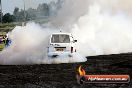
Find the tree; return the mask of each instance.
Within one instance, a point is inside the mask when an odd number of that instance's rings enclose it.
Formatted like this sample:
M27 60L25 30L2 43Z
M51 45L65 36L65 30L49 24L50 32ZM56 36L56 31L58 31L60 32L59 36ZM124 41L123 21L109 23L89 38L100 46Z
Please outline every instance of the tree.
M6 23L13 22L14 16L12 15L9 14L11 13L6 13L3 17L3 22Z
M44 16L48 16L49 14L49 5L45 3L41 4L39 4L38 8L37 6L37 10L40 14L40 15Z
M17 7L15 7L13 14L14 15L15 15L19 12L19 8Z
M19 19L19 8L17 7L16 6L13 13L15 21L18 21Z
M28 10L27 8L26 15L26 20L34 20L36 17L36 9L29 8Z
M14 19L17 23L18 22L24 21L25 17L24 16L24 10L21 9L20 11L18 7L15 7L13 14L14 15Z
M43 4L42 5L42 9L43 13L45 16L49 16L49 6L45 3Z

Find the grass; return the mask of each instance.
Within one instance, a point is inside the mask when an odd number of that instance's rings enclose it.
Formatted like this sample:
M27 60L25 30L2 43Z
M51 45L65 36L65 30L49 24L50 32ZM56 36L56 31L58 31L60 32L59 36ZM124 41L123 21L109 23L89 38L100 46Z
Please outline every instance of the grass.
M21 22L13 22L11 23L4 23L0 24L0 32L8 32L12 30L12 28L13 30L16 25L21 25Z

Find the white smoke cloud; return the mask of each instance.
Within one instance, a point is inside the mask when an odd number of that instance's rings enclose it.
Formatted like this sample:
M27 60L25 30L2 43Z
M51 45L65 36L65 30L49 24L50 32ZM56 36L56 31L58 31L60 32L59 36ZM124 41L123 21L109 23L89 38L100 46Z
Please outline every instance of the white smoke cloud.
M12 63L13 60L13 63L17 62L19 63L23 63L27 61L25 60L29 60L33 55L34 57L36 53L36 56L40 54L41 56L41 54L45 54L46 53L45 50L46 47L48 42L47 43L48 38L48 34L50 33L46 27L43 31L42 28L40 26L34 23L28 23L27 26L23 27L19 26L15 27L12 32L9 33L9 37L11 38L12 42L11 46L4 49L0 54L0 60L1 60L0 62L5 64L8 63ZM27 62L28 64L28 61Z
M109 12L109 10L114 13L121 12L132 15L132 5L131 7L132 1L130 0L94 0L92 1L98 3L101 7L101 9L105 11L108 10Z
M84 0L86 1L78 0L65 0L62 6L63 6L61 10L59 12L57 16L51 22L52 27L62 27L64 31L66 31L70 32L75 36L78 41L77 46L77 51L81 54L85 56L99 55L108 54L114 54L132 52L132 47L131 49L132 41L132 28L131 23L132 25L131 11L131 5L130 5L131 1L129 0ZM5 64L34 63L65 63L74 62L85 61L84 59L80 58L81 59L76 59L72 58L68 59L65 56L65 60L62 55L62 57L53 59L49 59L45 57L47 44L48 42L48 35L54 32L57 32L52 28L43 28L38 25L34 23L28 23L26 27L25 28L21 27L17 27L10 33L9 34L12 40L13 41L11 46L3 50L0 54L0 62L1 64Z
M132 35L131 37L132 31L132 19L131 19L124 14L120 14L120 13L113 15L109 13L104 12L102 13L98 4L93 4L95 5L90 6L88 13L83 16L80 17L77 22L73 25L72 32L74 35L78 35L76 36L77 38L79 43L78 44L78 48L80 52L81 53L85 55L85 56L110 54L114 54L123 53L132 52L131 43L132 45Z
M55 58L51 58L47 56L47 51L48 43L50 38L50 34L56 32L60 31L58 30L53 29L49 28L42 28L39 24L31 23L27 23L27 25L23 27L19 26L15 27L12 32L8 33L9 37L10 39L11 37L12 42L10 46L6 48L1 52L0 53L0 64L18 64L48 64L57 63L55 64L62 63L66 63L81 62L86 61L86 58L84 58L78 54L73 54L73 57L66 57L66 55L62 55L59 57Z
M132 26L131 27L132 22L131 13L132 11L131 0L84 0L86 1L78 0L65 0L64 4L57 17L53 20L53 24L63 26L61 27L69 31L70 31L76 36L79 41L78 42L78 49L80 53L86 56L96 55L111 54L123 53L130 52L132 51L131 47L132 35L131 37L132 30L131 32Z
M52 24L53 22L54 26L61 27L65 29L69 27L71 27L72 24L77 22L78 18L79 18L84 15L89 13L88 12L88 11L91 6L95 4L99 5L100 10L101 14L103 12L108 13L112 15L115 15L119 13L122 13L126 15L130 15L131 17L132 13L132 1L130 0L82 0L84 1L80 0L63 0L63 4L61 9L59 11L57 17L54 18Z

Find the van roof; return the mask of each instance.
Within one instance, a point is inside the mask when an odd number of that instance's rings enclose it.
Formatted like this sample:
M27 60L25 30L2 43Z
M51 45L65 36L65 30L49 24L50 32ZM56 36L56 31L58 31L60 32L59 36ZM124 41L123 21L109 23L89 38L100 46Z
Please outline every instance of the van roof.
M61 32L57 33L53 33L50 35L61 34L71 35L71 33L64 33Z

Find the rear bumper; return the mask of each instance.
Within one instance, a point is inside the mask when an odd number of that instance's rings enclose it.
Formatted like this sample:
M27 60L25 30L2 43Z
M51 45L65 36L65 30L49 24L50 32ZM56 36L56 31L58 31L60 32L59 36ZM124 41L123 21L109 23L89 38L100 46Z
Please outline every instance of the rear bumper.
M49 52L48 55L49 56L53 57L54 56L72 56L72 53L68 52Z

